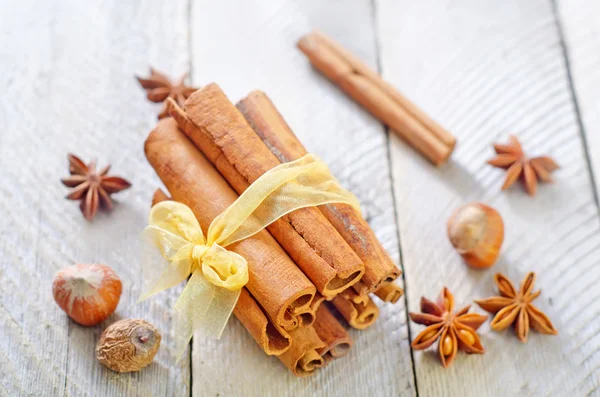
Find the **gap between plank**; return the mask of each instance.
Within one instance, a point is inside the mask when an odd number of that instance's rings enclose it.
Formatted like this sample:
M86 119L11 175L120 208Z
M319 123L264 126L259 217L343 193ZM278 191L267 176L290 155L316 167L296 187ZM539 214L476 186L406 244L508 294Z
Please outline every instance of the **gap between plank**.
M581 139L586 162L592 187L594 200L599 216L600 214L600 205L595 174L592 166L589 146L587 140L587 133L584 126L579 102L575 88L573 78L569 56L569 52L567 46L559 14L557 0L549 0L550 2L557 32L559 37L559 42L563 56L570 92Z
M193 66L192 39L192 20L193 16L192 11L192 0L188 0L187 5L187 24L188 22L187 31L188 57L188 77L190 81L190 85L194 86ZM193 362L193 335L189 342L189 397L193 397L193 369L194 371Z
M395 191L391 153L391 148L390 129L382 123L386 137L386 154L388 162L388 168L390 184L390 188L392 196L394 217L396 228L396 232L400 265L401 270L404 290L403 298L405 306L405 316L408 338L411 363L415 392L415 396L419 397L418 383L413 349L410 345L412 338L409 317L408 295L407 292L408 287L406 283L405 271L403 259L402 250L397 204ZM371 4L374 38L374 43L376 54L376 68L378 73L382 76L382 70L379 38L377 26L377 9L376 0L371 0Z

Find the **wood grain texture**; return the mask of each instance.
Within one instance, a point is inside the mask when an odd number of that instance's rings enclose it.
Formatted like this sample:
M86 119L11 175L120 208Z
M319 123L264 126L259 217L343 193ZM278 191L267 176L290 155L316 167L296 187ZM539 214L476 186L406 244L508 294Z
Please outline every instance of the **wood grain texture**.
M587 145L587 151L590 161L596 185L597 193L600 197L600 188L597 183L600 176L600 135L598 131L600 127L600 25L595 17L600 11L600 3L592 0L557 0L555 4L564 39L564 43L568 58L573 87L576 97Z
M187 1L120 2L40 1L1 2L0 9L0 118L3 122L0 138L0 396L176 396L189 394L189 357L176 364L172 352L173 329L168 311L179 291L170 291L142 304L136 304L142 279L137 242L146 221L152 192L159 182L144 158L142 147L144 138L154 124L158 105L149 104L133 75L137 73L146 75L149 63L168 72L182 73L187 69ZM102 262L114 268L123 281L123 292L117 312L100 326L85 328L71 322L53 301L51 287L53 275L59 269L73 264ZM95 359L95 345L103 329L115 320L128 317L143 318L153 323L163 334L163 343L153 364L140 373L116 374L102 367ZM67 152L76 153L88 161L95 155L101 164L113 163L113 173L128 178L133 184L133 188L115 196L117 203L112 214L100 213L93 223L87 223L79 212L78 203L63 200L67 190L59 181L68 171Z
M552 4L546 0L519 1L443 0L409 1L377 0L376 4L383 76L432 115L458 137L458 144L451 163L439 170L432 167L403 143L392 137L393 177L409 308L417 312L420 295L435 297L445 284L454 292L457 303L494 295L493 275L495 271L503 272L517 283L530 270L538 273L537 286L544 291L536 302L551 318L559 333L555 338L532 333L527 345L522 345L510 330L502 333L491 332L488 323L480 330L487 353L481 357L459 354L451 368L443 370L433 351L415 352L415 363L419 395L501 396L598 395L600 348L598 315L600 292L596 287L599 279L600 224L580 135ZM445 234L445 222L453 210L466 201L481 200L499 210L505 220L506 238L500 260L491 271L482 272L468 269L453 250ZM541 185L535 198L528 197L518 186L500 193L504 173L485 164L493 154L491 142L506 140L509 133L515 133L532 155L548 153L563 167L557 173L555 185ZM411 324L413 337L422 327ZM580 6L582 15L591 11Z
M230 0L221 2L199 1L193 3L191 18L193 81L197 86L216 81L234 103L255 89L265 90L307 148L323 158L343 184L359 197L367 218L395 261L399 257L385 136L382 126L314 70L295 45L299 37L316 27L336 37L375 68L377 61L371 1L365 0L341 1L295 1L287 0L241 2ZM355 343L348 355L306 379L296 379L275 357L267 357L238 322L234 319L218 342L195 335L193 346L193 396L294 396L411 395L415 394L406 323L406 315L403 302L394 305L381 305L381 315L376 325L363 332L351 331ZM230 375L222 382L224 368Z
M343 184L359 196L366 217L395 260L399 261L398 223L400 231L410 310L417 311L420 295L435 297L445 284L454 292L458 304L494 294L493 273L500 270L517 283L530 270L538 272L539 307L549 315L560 334L554 338L533 333L525 346L509 331L494 333L486 323L480 331L487 353L481 357L459 354L451 368L443 370L432 351L414 352L418 395L502 396L593 395L600 394L600 355L599 290L600 224L555 13L561 22L592 168L600 175L599 101L600 96L598 4L587 0L526 0L442 0L220 1L177 1L95 2L26 0L0 3L0 121L0 366L0 396L211 396L416 395L404 304L382 305L379 323L365 331L350 331L355 343L350 353L308 379L296 379L275 357L267 357L235 318L218 342L195 335L191 358L174 363L170 311L181 287L136 306L142 280L137 241L146 221L151 195L159 181L143 157L142 144L161 106L148 103L132 74L146 75L149 63L174 75L187 71L191 41L194 84L217 81L234 102L258 87L269 95L307 148L325 159ZM438 171L394 135L389 138L381 125L314 70L295 46L297 38L314 28L322 29L376 69L380 63L384 77L459 138L452 162ZM125 284L122 299L115 315L100 327L83 328L70 321L52 300L50 283L56 270L77 262L102 262L115 268ZM480 200L498 209L505 219L506 239L500 261L490 272L466 269L446 238L445 223L453 210L466 201ZM153 365L136 374L115 374L101 367L94 358L94 348L101 331L114 320L138 316L155 324L163 334L163 344ZM100 213L93 223L85 222L75 203L62 199L67 190L58 180L66 175L68 151L113 165L113 172L134 182L132 189L115 196L117 204L113 214ZM502 172L484 164L494 154L490 143L504 140L514 132L532 154L551 154L563 168L556 172L556 185L541 185L535 198L530 198L517 186L501 194ZM413 337L422 328L410 324Z

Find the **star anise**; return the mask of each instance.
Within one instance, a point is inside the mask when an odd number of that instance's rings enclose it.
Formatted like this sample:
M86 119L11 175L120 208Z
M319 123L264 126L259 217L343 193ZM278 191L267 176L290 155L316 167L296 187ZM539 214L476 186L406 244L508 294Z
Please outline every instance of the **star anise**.
M497 154L496 157L488 161L488 164L498 168L507 169L507 174L501 190L509 188L517 179L521 178L524 187L529 195L534 196L537 189L538 179L543 182L552 182L551 172L559 168L556 162L551 158L547 156L528 158L523 151L522 147L516 137L510 136L508 144L494 144L494 148Z
M435 341L439 339L438 350L443 367L448 367L454 359L458 349L471 353L483 354L484 350L476 330L486 321L487 316L469 312L470 304L454 313L454 297L445 286L436 303L429 300L424 297L421 298L421 313L409 313L412 322L428 326L412 342L411 347L416 350L422 350L431 346Z
M72 200L81 200L80 208L85 218L91 221L96 215L99 205L108 210L112 210L113 204L110 195L128 188L132 185L128 181L122 178L114 176L107 176L110 166L105 167L99 171L96 171L96 163L93 161L87 165L78 157L72 154L68 154L70 177L62 179L62 183L67 186L73 188L65 198Z
M516 291L512 283L503 275L499 273L495 275L495 282L501 296L496 296L485 299L475 301L481 308L491 313L496 313L494 318L491 323L491 328L497 331L502 330L513 324L516 333L521 342L525 343L527 340L529 329L532 328L541 333L546 334L557 334L556 330L547 316L530 302L536 299L542 291L532 292L536 276L534 272L529 272L525 277L520 286L519 292Z
M168 98L174 99L181 108L186 100L197 89L186 85L185 80L187 76L187 73L182 76L178 81L174 83L165 75L152 68L150 68L151 75L147 78L136 77L140 84L147 91L147 98L151 101L156 103L163 102L163 105L158 117L160 119L168 116L168 112L164 101Z

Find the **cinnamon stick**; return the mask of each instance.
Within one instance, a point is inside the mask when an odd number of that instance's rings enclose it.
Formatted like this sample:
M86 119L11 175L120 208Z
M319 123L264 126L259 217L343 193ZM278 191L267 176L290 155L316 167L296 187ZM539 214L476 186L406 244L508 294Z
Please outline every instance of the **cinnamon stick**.
M335 297L331 302L340 313L353 328L360 329L364 329L370 326L375 322L379 315L379 310L378 308L368 295L359 295L352 289L348 289Z
M254 339L265 352L268 355L281 355L291 347L291 338L289 333L280 328L276 327L270 319L265 314L260 306L246 288L243 288L233 313L236 317L248 331Z
M355 289L361 296L373 291L382 283L393 281L401 274L400 270L380 243L374 232L358 211L346 204L328 204L319 207L321 211L355 252L365 265L365 272L359 283L354 285ZM254 91L237 103L237 107L245 117L252 128L275 156L282 162L287 162L295 160L305 155L307 151L267 95L260 91Z
M174 101L168 101L168 107L172 115L187 135L217 168L234 189L240 194L252 183L266 172L281 163L256 135L243 116L235 107L216 84L210 84L195 92L186 102L183 110L178 107ZM328 299L357 282L364 274L364 264L317 208L310 207L297 210L277 220L268 227L269 231L314 284L319 292Z
M297 46L309 59L313 66L381 121L388 126L433 163L438 166L446 162L452 152L456 142L456 138L434 121L415 105L390 85L381 79L379 75L339 44L319 31L313 31L300 39Z
M233 313L247 330L267 355L279 355L288 350L291 345L291 338L287 332L278 328L272 323L246 288L244 287L241 291L240 296L234 309ZM158 188L153 195L152 206L162 201L171 199L165 192ZM315 304L313 298L310 308ZM316 300L320 302L322 298Z
M396 303L400 298L403 294L402 288L395 283L387 283L382 285L375 291L375 295L383 301L386 302Z
M171 198L161 189L159 188L155 190L155 191L152 198L152 206L153 206L158 203L164 201L171 200Z
M325 299L323 296L317 293L313 299L313 300L310 306L310 310L316 317L316 313L321 306L323 302Z
M297 376L302 377L310 375L318 368L322 367L325 362L317 350L324 348L325 344L318 336L313 326L308 326L290 331L292 342L291 347L285 352L277 357Z
M207 160L178 128L176 122L170 118L161 120L145 141L145 155L174 199L189 206L197 218L202 229L206 231L212 220L237 199L237 195ZM274 324L286 330L291 330L304 325L302 316L297 315L309 308L316 291L314 286L298 268L267 231L263 230L251 237L226 247L242 256L248 261L249 279L246 287Z
M297 314L303 318L302 323L308 325L313 325L316 319L316 313L318 309L321 305L325 298L321 294L317 293L313 299L309 307Z
M310 305L295 314L301 318L301 322L303 326L313 325L316 319L316 311L322 302L325 298L321 295L318 292L313 299Z
M319 337L324 343L325 347L316 350L321 356L326 364L332 360L346 355L354 343L346 330L329 310L326 306L322 305L317 311L317 317L314 326L316 332Z

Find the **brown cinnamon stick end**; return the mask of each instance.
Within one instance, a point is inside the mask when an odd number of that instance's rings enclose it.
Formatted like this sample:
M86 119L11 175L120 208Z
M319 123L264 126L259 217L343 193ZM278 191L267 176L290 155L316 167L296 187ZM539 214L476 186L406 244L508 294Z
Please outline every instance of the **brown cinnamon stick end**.
M333 359L341 357L347 354L353 344L353 342L350 336L346 330L339 322L326 306L320 306L317 312L317 318L315 322L314 327L320 339L324 342L325 347L316 350L323 358L326 364Z
M377 306L368 295L360 296L356 294L353 290L349 289L332 299L332 302L337 310L345 319L351 327L361 330L369 327L375 323L379 315L379 310Z
M454 144L451 146L444 146L443 150L440 151L440 153L433 156L423 153L423 155L429 159L436 167L440 167L447 163L453 151L454 145Z
M383 259L389 259L389 263L387 260L382 260L379 266L374 266L366 269L365 273L361 280L353 286L353 290L360 296L364 296L375 291L383 285L395 281L400 276L401 271L391 260L388 256Z
M313 374L315 370L323 366L325 361L317 351L325 347L325 343L321 340L313 327L309 326L304 328L298 328L290 333L292 341L289 349L278 357L296 376L301 377L307 376Z
M310 350L298 360L297 367L295 374L298 376L307 376L313 373L315 369L322 367L325 363L324 360L319 353L314 350Z
M312 37L312 32L301 37L297 42L297 46L301 51L305 53L310 52L312 48L314 48L316 44L315 39L316 38Z
M339 85L342 83L345 77L352 74L353 70L352 66L337 53L328 48L327 44L313 32L300 38L296 46L307 56L313 67L335 83Z
M160 202L170 200L172 199L161 189L159 188L157 189L156 189L153 195L152 202L152 206L153 206Z
M381 286L375 291L375 295L384 302L395 303L403 296L404 292L402 288L400 288L397 284L393 283L388 283Z
M264 351L268 355L281 355L291 347L291 338L287 332L278 328L273 324L253 297L246 288L242 288L238 301L234 310L234 314Z

